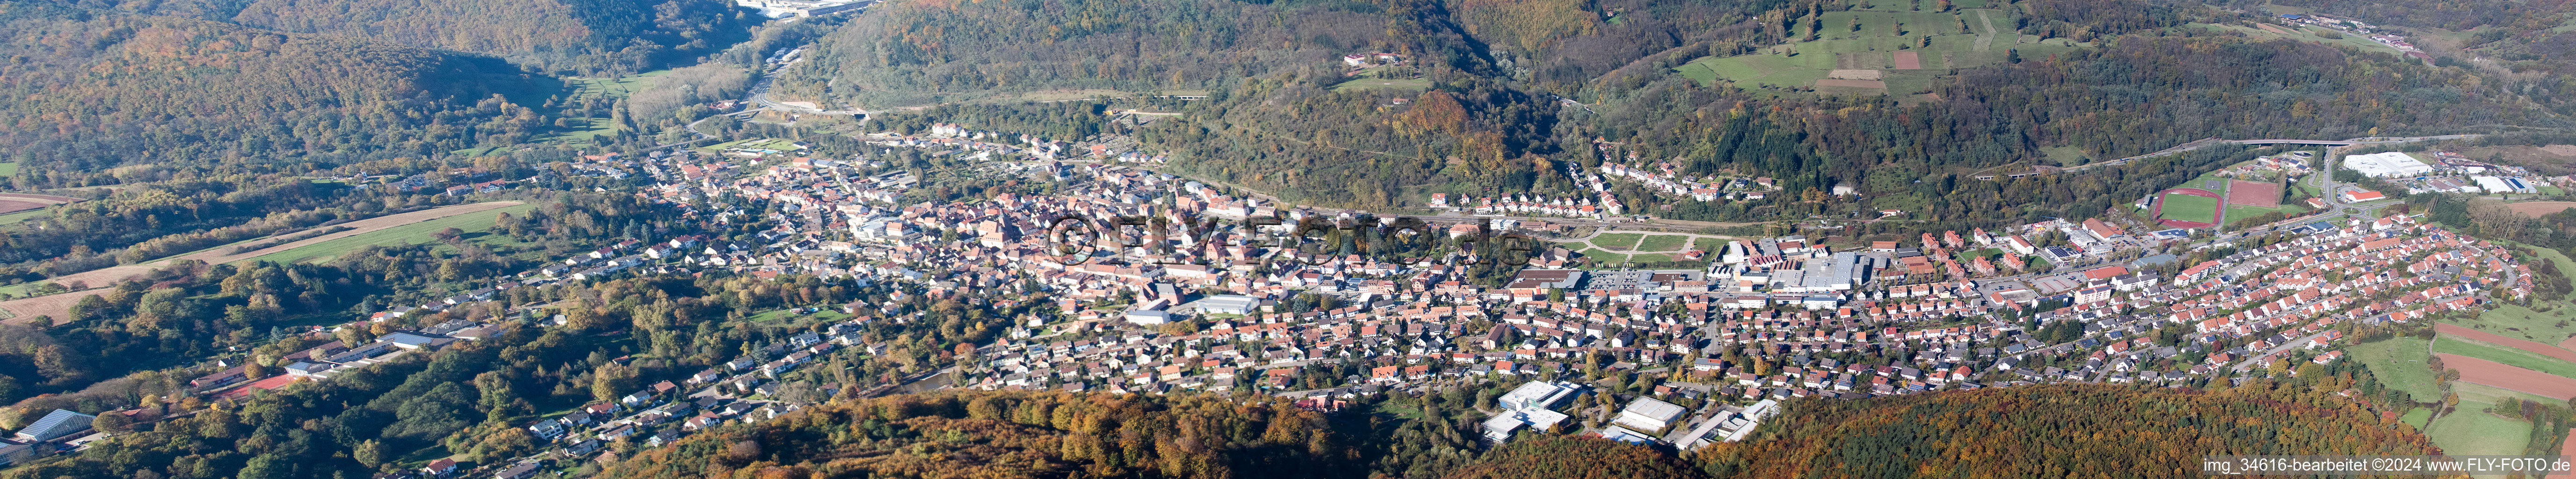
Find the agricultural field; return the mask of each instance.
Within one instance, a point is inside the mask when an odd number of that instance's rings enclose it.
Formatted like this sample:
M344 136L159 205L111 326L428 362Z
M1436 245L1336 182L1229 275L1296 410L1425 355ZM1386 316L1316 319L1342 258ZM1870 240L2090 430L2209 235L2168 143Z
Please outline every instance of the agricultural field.
M1953 2L1960 10L1937 12L1929 2L1919 11L1907 0L1877 0L1866 8L1821 14L1818 22L1804 23L1793 32L1800 40L1752 54L1697 59L1673 69L1677 73L1705 85L1728 83L1755 88L1813 89L1831 94L1913 94L1926 92L1952 69L2002 64L2014 50L2027 59L2089 46L2058 39L2027 38L2009 33L2015 18L2011 10L1983 9L1984 2ZM1814 40L1804 40L1814 24Z
M20 165L16 162L0 162L0 177L10 176L14 176L18 170Z
M2503 364L2560 376L2576 378L2576 363L2528 351L2473 340L2457 336L2443 335L2433 341L2432 352L2465 356L2488 360Z
M520 204L451 216L386 228L299 246L235 261L271 261L281 263L292 263L333 258L371 246L406 244L434 243L433 233L449 228L456 228L467 233L487 232L501 213L523 214L535 208L534 204Z
M2214 217L2218 206L2218 199L2200 196L2168 193L2162 197L2163 206L2160 219L2209 223L2215 221Z
M2347 348L2356 359L2362 361L2377 379L2390 388L2407 391L2416 401L2425 402L2440 400L2440 394L2433 375L2425 360L2430 357L2428 340L2400 337L2376 342L2359 344Z
M2537 217L2566 210L2572 208L2576 208L2576 202L2566 201L2525 201L2521 202L2508 203L2504 205L2513 212L2526 217Z
M2556 306L2545 312L2518 305L2507 304L2479 314L2474 318L2454 320L2450 323L2509 338L2522 339L2547 344L2560 344L2576 333L2576 324L2571 324L2571 319L2576 319L2576 310L2571 310L2562 303L2541 306Z

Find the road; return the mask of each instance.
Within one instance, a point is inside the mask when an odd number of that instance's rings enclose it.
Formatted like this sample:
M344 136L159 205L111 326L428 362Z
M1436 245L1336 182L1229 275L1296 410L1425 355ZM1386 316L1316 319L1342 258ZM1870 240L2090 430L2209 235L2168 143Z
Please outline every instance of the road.
M768 95L773 86L775 79L774 73L787 67L783 66L764 68L757 71L758 79L750 90L746 100L766 110L782 111L803 114L846 115L860 115L863 121L870 118L873 112L861 109L839 110L827 110L786 104L772 100Z
M2438 140L2474 138L2485 136L2481 134L2456 134L2412 137L2369 137L2339 140L2268 139L2222 140L2207 138L2148 154L2064 168L2060 172L2072 172L2102 166L2123 164L2129 161L2195 150L2218 144L2295 144L2320 145L2338 148L2346 148L2354 146L2394 144Z

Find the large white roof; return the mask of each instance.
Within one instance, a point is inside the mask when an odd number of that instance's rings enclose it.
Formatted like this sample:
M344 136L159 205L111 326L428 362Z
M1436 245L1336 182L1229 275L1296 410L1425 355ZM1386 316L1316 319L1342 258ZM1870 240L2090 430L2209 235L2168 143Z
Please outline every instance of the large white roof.
M2432 167L2402 152L2384 152L2371 154L2346 156L2342 162L2342 167L2356 171L2372 177L2390 177L2418 175L2431 172Z

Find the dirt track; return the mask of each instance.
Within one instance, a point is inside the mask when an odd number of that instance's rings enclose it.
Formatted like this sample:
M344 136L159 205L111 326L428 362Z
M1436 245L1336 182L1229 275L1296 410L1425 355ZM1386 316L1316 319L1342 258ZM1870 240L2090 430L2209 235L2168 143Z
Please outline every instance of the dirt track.
M2576 396L2576 380L2475 358L2443 353L2436 353L2446 367L2459 370L2461 374L2461 381L2497 387L2505 389L2535 394L2561 400Z
M2435 323L2437 333L2454 335L2473 340L2526 351L2576 363L2576 352L2556 346L2522 339L2510 338L2474 329L2446 323Z
M219 247L143 264L124 265L57 277L50 280L68 287L74 282L91 288L105 287L126 279L147 274L180 259L191 259L213 264L229 263L336 239L424 221L522 204L515 200L449 206L366 219L341 224L352 229L238 254L228 254L232 248ZM0 309L15 315L1 323L20 324L42 315L60 318L67 316L68 308L90 293L75 292L0 302Z

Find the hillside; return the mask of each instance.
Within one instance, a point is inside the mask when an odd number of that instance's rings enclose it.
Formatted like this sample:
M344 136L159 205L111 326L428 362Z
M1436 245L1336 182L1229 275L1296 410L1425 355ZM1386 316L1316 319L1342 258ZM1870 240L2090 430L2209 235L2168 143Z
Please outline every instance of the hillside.
M154 2L110 2L105 0L85 3L116 3L128 10L222 22L286 32L325 34L390 44L492 55L548 71L594 75L636 72L724 48L764 18L735 11L727 1L703 0L618 1L614 0L173 0Z
M165 169L312 155L423 154L486 143L515 144L541 125L539 115L495 95L553 89L553 79L525 74L495 59L297 34L282 34L209 21L69 9L42 3L0 2L0 55L13 59L0 66L0 126L0 141L21 164L17 175L28 183L70 185L119 165L149 163Z
M645 450L602 472L602 477L659 478L721 477L726 473L764 477L806 477L809 472L849 477L998 478L1081 477L1260 478L1362 477L1354 466L1357 454L1320 414L1276 404L1242 404L1211 397L1155 397L1034 393L968 393L906 395L818 406L782 420L689 437L673 446Z
M2193 475L2200 455L2413 455L2439 452L2424 435L2358 407L2338 404L2333 399L2295 399L2242 390L2218 393L2086 385L2046 385L1847 401L1806 401L1788 409L1745 442L1716 445L1697 453L1709 471L1723 477L1892 477L1917 476L1996 477L2172 477Z
M1950 392L1859 401L1801 400L1745 443L1722 444L1679 458L1670 451L1574 437L1528 437L1482 452L1466 452L1468 461L1448 471L1359 471L1332 467L1377 451L1404 449L1407 435L1344 435L1334 431L1370 417L1359 412L1328 416L1266 403L1239 403L1200 396L1157 397L1004 392L941 392L827 404L784 420L696 435L669 447L647 449L601 474L612 478L682 478L777 471L858 477L1064 477L1068 475L1146 477L1356 477L1369 473L1460 479L1540 477L1630 478L1781 477L1884 477L1938 470L1971 477L2054 477L2120 470L2184 476L2200 454L2428 454L2436 450L2425 437L2361 409L2270 398L2258 393L2205 393L2090 385L2059 385ZM1299 464L1293 471L1263 467L1268 464ZM1380 421L1417 422L1378 415Z
M1642 158L1670 160L1684 173L1774 177L1793 195L1848 185L1862 197L1829 199L1818 211L1894 208L1945 221L2006 222L2036 216L2087 215L2152 190L2117 178L2189 177L2219 164L2216 157L2098 169L2083 176L2050 175L2008 184L1973 180L1973 173L2046 159L2045 148L2071 147L2097 159L2143 154L2199 138L2333 138L2451 131L2480 124L2564 125L2565 120L2461 69L2432 67L2403 57L2182 28L2104 40L2100 47L2067 48L2061 54L1960 70L1955 79L1929 85L1936 101L1899 102L1884 96L1818 95L1757 88L1703 87L1675 72L1631 89L1597 88L1606 98L1581 107L1558 104L1549 93L1502 81L1463 81L1436 95L1376 90L1337 90L1315 83L1246 85L1220 101L1196 102L1185 111L1200 121L1157 123L1139 137L1174 153L1176 167L1202 177L1276 193L1284 199L1340 206L1419 205L1431 192L1475 197L1526 191L1569 195L1577 190L1558 173L1569 162L1589 167L1601 161L1590 140L1603 138ZM1613 190L1632 210L1674 204L1665 217L1701 220L1761 220L1778 208L1806 208L1769 202L1671 202L1636 191ZM1392 107L1392 97L1416 100Z
M1127 92L1222 89L1236 79L1294 72L1306 75L1333 75L1340 56L1355 52L1404 50L1387 35L1389 20L1376 5L1358 2L1293 2L1270 6L1219 0L1149 2L1138 0L1076 0L1059 2L1013 1L958 2L952 1L897 2L875 8L823 38L809 60L780 80L780 96L809 99L824 96L823 84L834 84L829 100L878 108L970 100L1035 92Z

